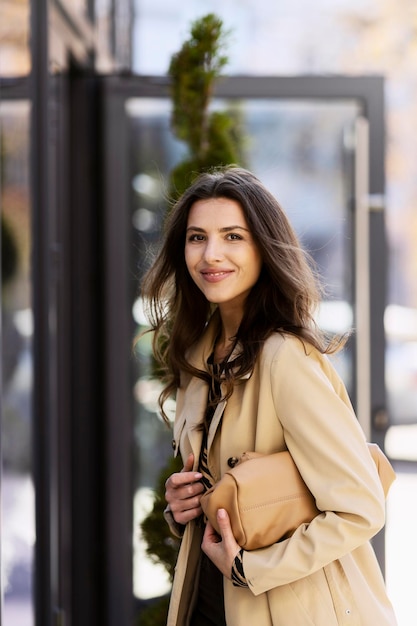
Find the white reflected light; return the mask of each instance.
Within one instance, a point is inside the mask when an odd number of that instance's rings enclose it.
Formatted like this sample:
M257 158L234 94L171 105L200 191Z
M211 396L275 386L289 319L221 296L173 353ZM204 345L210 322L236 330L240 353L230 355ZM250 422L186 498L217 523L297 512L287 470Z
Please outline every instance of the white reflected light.
M144 311L143 303L143 299L140 297L134 301L132 308L132 313L134 321L139 325L144 326L149 326L148 320Z
M132 223L135 229L144 232L149 232L153 230L156 230L157 226L155 215L153 212L145 208L140 208L133 212L132 219Z
M316 316L316 321L319 327L326 331L338 334L342 334L349 331L352 327L353 321L353 312L351 304L346 301L323 301L320 305L318 312Z
M31 337L33 334L33 330L34 326L32 309L26 308L15 312L13 318L15 326L21 335L25 337Z
M144 406L145 409L151 413L155 413L158 418L162 421L164 421L160 412L158 400L162 389L162 385L158 379L150 377L143 377L138 379L134 386L133 391L134 397L136 401ZM175 417L176 403L174 399L167 399L164 404L164 411L170 421L173 422Z
M410 308L397 305L390 305L386 307L384 317L384 324L386 333L389 338L399 340L417 340L417 309Z
M140 488L135 492L133 503L134 526L133 547L133 581L134 595L142 599L146 599L161 596L169 593L171 586L168 573L163 565L154 563L145 552L147 546L142 534L141 527L142 522L152 509L154 500L154 491L149 488Z
M132 314L134 321L138 324L142 326L150 326L150 323L145 311L144 303L143 299L140 295L134 302L132 308ZM165 301L160 304L162 316L168 312L167 306Z
M409 425L401 425L391 426L388 430L385 439L385 451L389 457L399 460L417 461L417 424L413 424Z
M137 193L145 195L150 197L155 198L159 197L159 186L157 181L151 176L144 173L142 173L135 176L132 181L132 185L134 189Z
M141 404L150 412L158 412L158 399L162 389L158 380L154 378L144 378L139 378L134 387L134 396L137 402Z

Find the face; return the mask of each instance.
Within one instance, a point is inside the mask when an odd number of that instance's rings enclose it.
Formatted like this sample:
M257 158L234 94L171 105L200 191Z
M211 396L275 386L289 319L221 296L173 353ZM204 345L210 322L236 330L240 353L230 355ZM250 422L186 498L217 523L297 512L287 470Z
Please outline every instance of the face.
M228 309L243 313L245 300L258 279L262 265L261 255L253 239L240 204L234 200L226 198L215 198L204 200L198 200L191 207L188 218L185 249L185 259L188 270L192 278L209 302L218 304L221 311L227 312Z

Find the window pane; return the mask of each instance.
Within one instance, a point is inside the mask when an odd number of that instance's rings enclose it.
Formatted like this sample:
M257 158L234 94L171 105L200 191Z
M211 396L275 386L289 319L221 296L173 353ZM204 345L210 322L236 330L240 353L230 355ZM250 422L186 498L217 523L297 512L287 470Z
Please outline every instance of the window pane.
M1 218L2 285L1 298L2 306L1 387L2 495L1 509L3 593L3 626L31 626L33 622L32 589L33 550L35 538L34 505L34 491L32 479L31 441L32 353L32 318L30 280L30 246L29 163L29 104L25 102L4 102L0 103L1 171Z
M29 28L29 0L2 0L0 4L0 76L5 77L10 77L26 75L30 72Z
M96 71L105 73L114 69L114 64L119 69L130 70L132 63L132 4L130 0L98 0L94 0L95 20L95 29L100 53L96 62Z
M252 99L248 98L237 103L217 100L212 105L222 110L231 107L240 115L244 131L245 165L257 174L283 205L304 244L314 259L327 287L327 298L320 312L320 324L329 331L342 332L349 329L353 322L352 297L352 253L351 204L353 189L352 168L354 144L352 136L355 121L361 109L356 101L326 103L307 101L287 101ZM139 281L151 252L157 247L162 223L167 206L167 182L171 168L185 155L184 145L173 137L170 127L170 103L167 99L130 99L126 106L129 123L131 166L132 227L134 234L134 251L133 270ZM171 455L170 444L171 436L157 416L158 381L153 377L150 341L142 340L138 345L138 359L134 392L135 401L134 432L135 448L134 505L135 517L134 594L141 600L164 594L168 588L167 576L146 559L146 544L137 532L138 525L149 510L158 473ZM347 348L335 361L348 387L352 386L352 354ZM146 327L139 298L133 305L133 315L140 329Z

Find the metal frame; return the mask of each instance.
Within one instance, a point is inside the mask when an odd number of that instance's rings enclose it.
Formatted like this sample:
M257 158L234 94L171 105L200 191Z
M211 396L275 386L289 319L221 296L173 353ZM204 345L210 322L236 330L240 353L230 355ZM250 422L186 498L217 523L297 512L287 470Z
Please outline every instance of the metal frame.
M126 304L131 301L129 273L130 245L130 229L129 214L125 207L129 207L128 154L126 148L128 144L127 128L124 122L124 109L122 100L107 97L107 86L104 82L102 95L103 171L103 208L105 293L104 297L105 327L103 336L105 343L105 363L104 410L103 417L106 435L105 449L106 463L104 478L106 499L105 506L106 533L105 540L107 559L105 590L104 596L109 626L131 624L132 610L132 520L131 471L132 423L133 408L131 360L132 356L133 322Z
M102 337L104 333L103 310L103 285L105 281L101 260L103 255L101 219L98 122L97 117L99 93L95 77L79 73L75 67L70 74L69 87L69 152L67 229L67 277L69 293L69 368L71 412L67 429L72 451L68 459L70 492L66 498L70 504L71 534L70 538L72 570L70 584L71 596L66 598L66 605L70 607L73 625L90 626L107 623L103 598L104 572L106 567L105 514L105 494L104 477L107 459L103 449L106 438L103 426L104 402L104 366L105 358ZM62 571L61 577L64 583L66 571ZM65 570L66 557L62 564Z
M354 132L355 136L354 169L354 205L353 209L354 235L353 239L354 277L355 325L355 396L356 414L368 440L371 440L371 417L370 382L371 378L370 363L371 354L370 331L370 299L369 226L369 122L363 117L359 117L356 121Z
M215 90L215 96L233 98L314 99L318 100L347 99L356 99L362 102L364 115L370 120L370 177L369 182L371 195L383 196L385 187L385 169L384 160L385 132L384 77L379 75L361 76L343 76L335 75L327 76L301 75L299 76L241 76L225 77L219 80ZM121 97L170 97L170 83L167 77L142 76L138 77L110 76L105 79L111 91Z
M107 624L103 595L106 548L104 526L103 470L106 466L102 421L103 397L102 304L101 243L98 158L97 82L92 70L91 42L72 29L72 24L58 6L63 3L38 0L31 14L32 73L28 83L28 96L32 102L31 135L31 158L33 311L34 315L34 400L33 457L36 500L35 593L35 623L40 626L99 626Z
M127 270L129 266L126 254L130 244L126 212L119 208L127 206L128 173L125 116L125 100L134 97L170 98L169 80L164 77L130 77L110 76L103 79L104 129L111 152L105 150L104 178L106 182L105 204L106 208L106 231L109 237L106 246L108 258L106 294L108 353L111 358L107 359L108 373L107 421L109 432L118 431L109 448L109 471L119 478L122 489L117 489L114 484L107 484L108 512L119 511L118 523L110 523L107 541L114 546L125 540L130 521L130 511L126 506L126 487L130 480L129 469L124 455L129 448L130 435L129 398L131 393L126 384L129 379L127 338L129 331L129 320L117 304L128 301L129 288ZM364 428L373 440L383 447L386 425L374 419L385 410L385 385L384 381L385 339L383 320L386 295L385 275L386 251L384 212L380 205L378 210L373 210L372 201L383 202L385 190L384 152L385 132L384 107L384 79L379 76L354 77L338 76L257 77L237 76L222 79L217 86L215 96L227 98L251 98L331 100L355 99L361 102L363 115L366 119L369 136L369 152L365 156L369 170L368 180L362 180L361 189L369 188L369 198L361 198L362 207L367 213L366 220L369 225L369 254L367 262L369 275L370 328L371 332L368 373L371 384L369 396L364 399L370 405L364 408L365 421ZM127 574L126 549L111 553L110 571L126 577L121 587L131 584L131 574ZM373 542L382 568L385 560L384 536L382 531ZM117 344L116 335L121 339ZM110 158L116 154L118 159Z
M38 0L37 10L31 12L32 54L32 62L31 87L32 106L31 141L32 242L32 251L34 336L33 346L34 360L34 382L33 389L34 419L33 438L34 454L33 458L36 501L36 530L37 536L35 550L35 623L50 626L52 622L51 608L55 603L56 597L52 589L52 570L55 569L51 547L51 510L52 504L51 481L51 426L49 366L50 345L49 316L49 221L48 217L49 197L48 157L45 150L41 150L35 159L35 155L41 145L47 145L49 136L48 127L48 53L47 0Z
M29 76L24 76L17 78L8 78L0 77L0 101L23 100L29 100L31 95L30 84L30 80Z

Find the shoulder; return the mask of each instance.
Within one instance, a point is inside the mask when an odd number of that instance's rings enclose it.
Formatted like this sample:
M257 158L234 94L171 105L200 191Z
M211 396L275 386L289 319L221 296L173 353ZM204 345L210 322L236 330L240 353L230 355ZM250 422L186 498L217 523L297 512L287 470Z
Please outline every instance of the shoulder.
M267 361L272 362L283 359L285 357L289 358L292 357L297 359L309 357L320 360L324 356L314 346L307 341L290 333L273 332L266 340L262 349L262 357Z
M262 369L268 370L275 375L279 374L282 378L292 377L296 372L299 376L303 372L308 375L315 373L315 375L327 379L335 389L340 390L344 385L331 359L325 354L321 352L309 342L292 334L275 332L265 342L260 357L260 365Z
M310 343L293 335L284 333L273 333L265 343L257 364L259 379L270 387L276 406L286 406L290 407L305 402L309 404L314 400L318 405L328 403L331 398L338 398L352 413L352 406L346 386L330 357L322 353ZM284 421L284 413L280 412L280 419Z

